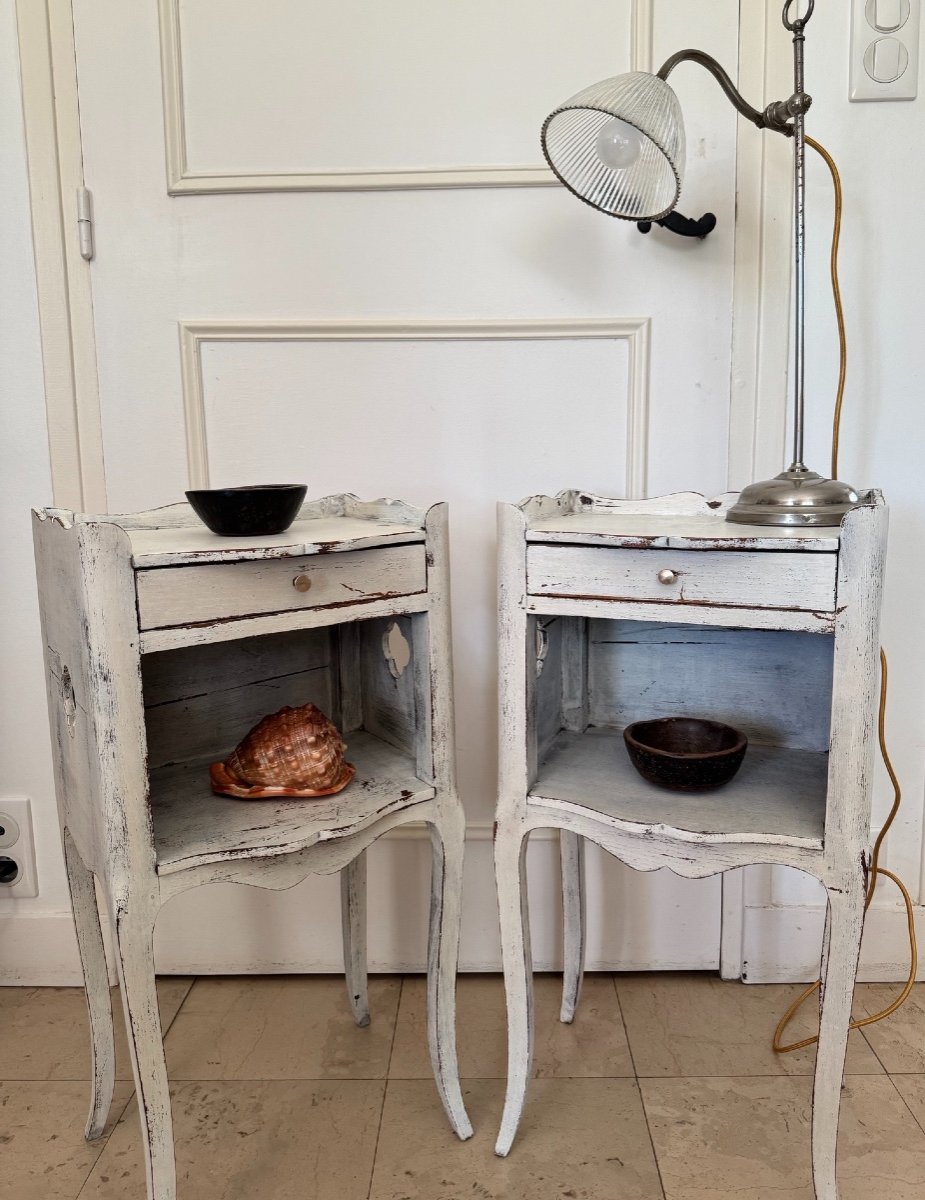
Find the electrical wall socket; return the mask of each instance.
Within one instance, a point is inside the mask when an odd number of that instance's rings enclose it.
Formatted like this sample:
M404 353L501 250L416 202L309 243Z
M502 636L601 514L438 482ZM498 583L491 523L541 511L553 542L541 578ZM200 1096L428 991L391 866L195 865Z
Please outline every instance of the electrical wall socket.
M919 69L919 43L922 0L852 0L852 21L850 55L849 97L853 101L913 100L917 97Z
M7 868L9 863L2 860L12 860L19 870L9 883L0 881L0 901L7 899L23 899L38 896L38 888L31 814L31 801L25 797L0 797L0 868Z

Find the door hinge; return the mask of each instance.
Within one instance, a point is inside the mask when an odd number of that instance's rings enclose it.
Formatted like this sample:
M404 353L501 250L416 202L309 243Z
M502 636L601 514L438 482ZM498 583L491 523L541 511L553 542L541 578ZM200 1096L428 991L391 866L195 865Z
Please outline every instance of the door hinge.
M85 187L78 187L77 192L77 210L78 240L81 257L89 262L94 256L94 234L92 204L92 196L90 190Z

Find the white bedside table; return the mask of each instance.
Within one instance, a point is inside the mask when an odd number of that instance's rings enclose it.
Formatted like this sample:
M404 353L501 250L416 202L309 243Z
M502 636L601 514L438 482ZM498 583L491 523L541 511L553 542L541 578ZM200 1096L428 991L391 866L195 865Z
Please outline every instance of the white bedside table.
M787 865L818 877L828 893L820 1032L814 1088L813 1169L818 1200L836 1200L835 1156L841 1085L867 882L879 620L888 510L874 491L834 529L780 529L733 525L723 519L734 495L710 502L693 493L629 502L567 492L499 507L500 655L500 787L497 815L496 860L509 1023L509 1086L496 1153L507 1155L516 1134L531 1070L533 1016L524 850L532 829L560 829L566 931L562 1019L572 1020L580 991L583 950L582 839L589 838L633 868L646 871L665 867L692 879L751 864ZM621 729L633 720L678 714L725 720L749 733L750 747L738 776L723 789L697 794L674 793L648 784L635 772L624 749Z
M420 511L395 501L360 502L350 495L305 503L295 524L283 535L261 539L220 538L207 531L185 503L128 516L94 517L54 509L34 512L34 529L59 811L91 1022L94 1082L86 1137L100 1136L110 1107L114 1078L112 1014L94 876L109 905L143 1132L150 1200L174 1200L176 1187L170 1103L155 988L153 932L158 910L172 895L217 880L286 889L310 874L341 872L346 983L357 1023L368 1024L365 933L365 850L376 838L404 822L425 821L434 847L428 981L428 1034L435 1077L451 1125L462 1139L472 1135L459 1087L455 1040L455 987L465 824L455 785L446 505ZM208 772L264 714L310 701L324 709L343 732L357 778L340 794L322 799L235 800L211 794Z

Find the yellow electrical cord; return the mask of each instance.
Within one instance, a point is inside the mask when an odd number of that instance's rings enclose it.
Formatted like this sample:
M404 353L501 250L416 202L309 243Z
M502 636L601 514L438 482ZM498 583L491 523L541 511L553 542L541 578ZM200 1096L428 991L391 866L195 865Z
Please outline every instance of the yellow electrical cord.
M887 749L885 726L888 683L888 664L886 655L881 647L880 654L881 682L878 721L878 735L880 751L894 791L893 806L874 844L865 903L865 913L871 906L879 878L883 876L891 880L901 892L906 909L910 950L910 971L904 988L896 1000L881 1012L851 1023L850 1028L856 1029L873 1024L893 1014L908 998L915 984L918 962L917 943L912 899L904 883L893 873L878 865L883 843L898 814L902 799L901 787ZM815 139L807 136L806 143L819 153L829 168L834 186L835 210L831 256L831 279L839 336L840 368L833 422L831 469L832 478L837 478L842 409L845 389L847 362L847 341L838 267L843 201L842 187L838 168L830 153ZM774 1033L773 1048L776 1053L788 1053L815 1044L819 1036L813 1036L785 1046L781 1040L786 1029L804 1002L820 988L822 982L817 980L800 994L783 1015Z

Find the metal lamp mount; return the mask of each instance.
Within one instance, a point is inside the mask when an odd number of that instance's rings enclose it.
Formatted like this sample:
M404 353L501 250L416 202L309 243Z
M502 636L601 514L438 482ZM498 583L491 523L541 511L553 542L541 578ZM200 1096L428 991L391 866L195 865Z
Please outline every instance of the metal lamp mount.
M783 25L793 36L794 58L794 93L788 100L773 102L762 112L748 104L720 64L710 56L697 50L684 50L670 57L657 74L666 80L675 67L686 60L699 63L713 75L737 111L760 129L768 129L793 138L794 158L794 392L793 459L791 466L773 479L747 485L727 515L729 521L746 524L796 527L838 525L844 514L859 503L859 494L850 484L822 477L804 464L806 280L805 257L806 207L806 159L805 116L813 101L805 90L805 28L813 13L816 0L810 0L804 17L790 17L796 0L787 0L783 13Z
M806 282L805 261L806 209L806 149L805 116L813 101L805 89L804 55L806 26L813 14L816 0L806 0L806 14L797 17L797 0L785 0L782 22L793 38L794 90L789 99L772 102L762 111L748 104L720 63L702 51L687 49L672 55L655 75L636 71L589 86L553 111L543 125L541 140L547 162L563 184L581 200L608 215L635 221L644 233L656 223L684 236L704 238L717 224L713 213L694 221L676 212L684 172L684 129L678 100L666 79L683 62L696 62L713 76L736 110L759 129L767 129L794 139L794 390L793 459L789 468L773 479L748 485L728 513L730 522L793 527L838 525L843 515L861 501L852 486L820 476L804 464Z

